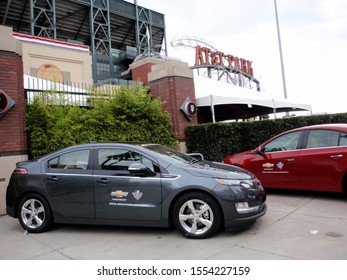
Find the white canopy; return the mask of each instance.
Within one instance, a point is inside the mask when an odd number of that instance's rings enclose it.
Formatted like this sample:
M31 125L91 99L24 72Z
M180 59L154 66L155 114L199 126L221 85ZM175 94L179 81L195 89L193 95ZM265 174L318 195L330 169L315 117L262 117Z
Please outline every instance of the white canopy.
M200 112L205 115L210 114L212 118L212 121L217 121L237 119L242 119L269 114L280 112L299 111L312 111L311 105L290 101L286 99L275 99L267 96L256 91L232 85L227 83L214 80L206 77L195 75L194 77L196 101L196 104ZM205 121L209 121L211 120L208 116Z

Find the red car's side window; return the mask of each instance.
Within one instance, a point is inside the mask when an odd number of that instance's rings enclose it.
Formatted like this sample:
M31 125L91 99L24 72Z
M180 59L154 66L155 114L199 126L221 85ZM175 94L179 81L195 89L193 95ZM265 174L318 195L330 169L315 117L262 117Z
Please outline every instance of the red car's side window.
M272 152L286 151L293 150L297 149L298 143L302 132L300 131L296 132L288 133L277 138L270 142L264 146L264 151L265 153Z
M340 133L339 131L325 130L311 130L308 135L307 148L314 148L331 147L338 146L339 144Z
M339 142L339 146L347 146L347 133L343 132L341 132Z

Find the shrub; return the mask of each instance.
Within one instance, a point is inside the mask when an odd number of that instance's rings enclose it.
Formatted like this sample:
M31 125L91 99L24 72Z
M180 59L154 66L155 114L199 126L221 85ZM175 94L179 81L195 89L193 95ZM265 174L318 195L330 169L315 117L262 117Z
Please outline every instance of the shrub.
M86 143L90 141L105 142L110 142L117 141L122 142L129 141L158 143L173 147L175 147L178 137L172 131L172 124L169 114L162 109L162 103L160 99L152 99L147 87L141 87L138 83L135 87L122 87L111 90L107 93L102 93L95 90L89 100L90 108L83 108L76 105L68 105L64 99L64 95L53 91L45 92L40 95L35 97L33 103L27 106L27 126L30 151L30 157L33 158L61 148L76 144Z

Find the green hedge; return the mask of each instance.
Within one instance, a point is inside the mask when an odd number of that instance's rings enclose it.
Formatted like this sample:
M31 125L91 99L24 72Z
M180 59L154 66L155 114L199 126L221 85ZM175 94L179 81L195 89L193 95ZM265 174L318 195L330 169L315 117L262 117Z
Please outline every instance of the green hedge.
M341 114L330 114L294 117L281 119L275 119L259 121L222 123L195 125L187 127L185 131L187 136L186 146L189 153L198 152L203 154L206 160L222 161L225 156L253 149L271 137L287 130L308 125L334 123L347 123L347 113Z
M54 91L42 93L40 96L36 96L33 103L27 106L27 131L29 147L29 158L35 158L47 153L75 144L87 143L91 141L100 142L110 142L114 141L121 142L147 142L158 143L173 147L177 147L178 137L173 131L171 119L168 113L163 110L162 101L159 99L152 99L147 87L142 87L138 84L133 87L122 87L106 94L95 91L93 95L89 96L89 108L81 108L76 105L72 106L64 99L65 94L60 94Z

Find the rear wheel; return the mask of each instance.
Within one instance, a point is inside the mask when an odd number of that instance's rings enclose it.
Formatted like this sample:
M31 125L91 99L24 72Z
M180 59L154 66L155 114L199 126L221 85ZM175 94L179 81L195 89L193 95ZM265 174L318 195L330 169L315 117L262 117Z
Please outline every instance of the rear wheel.
M175 204L173 210L173 220L176 227L182 234L189 238L198 239L208 238L215 234L219 228L221 223L221 215L220 210L215 200L208 195L203 193L195 192L193 193L188 193L179 198Z
M39 195L33 194L32 195L28 195L23 198L20 203L18 217L19 221L23 228L29 232L34 233L38 233L46 231L51 227L52 223L52 215L51 210L47 201Z

